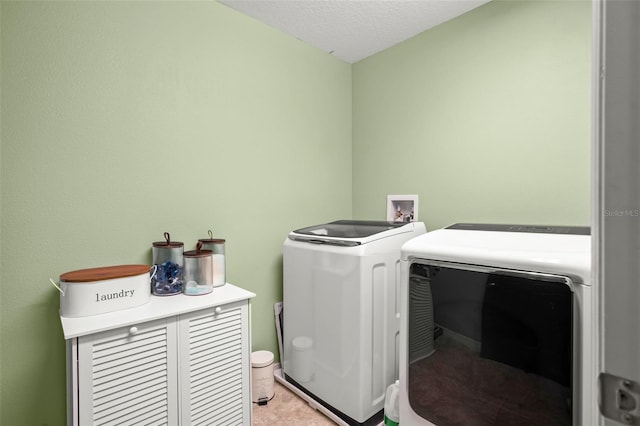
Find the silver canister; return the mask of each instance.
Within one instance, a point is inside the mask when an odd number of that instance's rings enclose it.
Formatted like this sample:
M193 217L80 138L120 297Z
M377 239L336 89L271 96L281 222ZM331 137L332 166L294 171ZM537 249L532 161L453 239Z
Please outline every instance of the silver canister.
M213 289L213 268L212 251L208 250L202 249L202 243L199 242L196 250L188 251L183 253L184 261L184 281L185 283L183 291L185 295L200 295L210 293Z
M212 231L209 231L209 239L199 239L198 242L202 244L202 248L213 252L212 260L213 260L212 268L213 274L213 286L216 287L223 286L226 282L226 271L225 248L225 239L214 239Z
M151 280L151 290L152 294L162 296L180 294L183 288L183 256L184 246L182 242L175 242L170 240L170 233L164 232L165 241L153 242L152 251L153 263L157 268Z

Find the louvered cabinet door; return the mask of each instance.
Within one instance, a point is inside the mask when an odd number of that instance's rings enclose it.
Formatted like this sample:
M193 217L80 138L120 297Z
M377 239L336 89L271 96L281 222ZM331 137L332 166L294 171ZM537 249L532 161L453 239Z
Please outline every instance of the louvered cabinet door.
M180 316L179 327L179 338L181 394L181 425L201 426L208 425L220 426L237 425L251 426L251 407L249 367L248 303L243 301Z
M83 426L148 425L161 425L174 426L178 423L177 396L177 354L176 317L171 317L80 337L78 337L78 364L79 424Z

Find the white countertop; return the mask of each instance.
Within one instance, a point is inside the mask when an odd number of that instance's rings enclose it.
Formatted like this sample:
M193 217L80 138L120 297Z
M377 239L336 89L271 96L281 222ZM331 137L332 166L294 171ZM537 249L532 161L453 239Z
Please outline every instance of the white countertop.
M137 307L120 310L103 314L80 317L60 317L65 339L69 339L102 331L181 314L253 298L257 295L228 283L219 287L215 287L211 293L205 295L189 296L182 294L167 296L157 296L151 295L149 302Z

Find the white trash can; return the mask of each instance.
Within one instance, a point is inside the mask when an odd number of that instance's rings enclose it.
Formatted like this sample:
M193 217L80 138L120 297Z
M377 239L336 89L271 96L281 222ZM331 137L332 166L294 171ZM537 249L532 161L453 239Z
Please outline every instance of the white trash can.
M274 365L273 367L274 356L272 352L264 350L262 350L251 353L252 375L252 401L261 405L263 405L273 398L274 394Z

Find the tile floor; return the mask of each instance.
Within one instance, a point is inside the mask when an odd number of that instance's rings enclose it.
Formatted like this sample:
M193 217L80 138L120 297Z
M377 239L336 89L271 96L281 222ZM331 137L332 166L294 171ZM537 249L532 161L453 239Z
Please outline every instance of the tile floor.
M266 405L260 406L254 403L252 405L252 411L253 425L258 426L336 426L334 422L320 412L311 407L307 402L300 398L281 384L275 381L274 388L274 397Z

